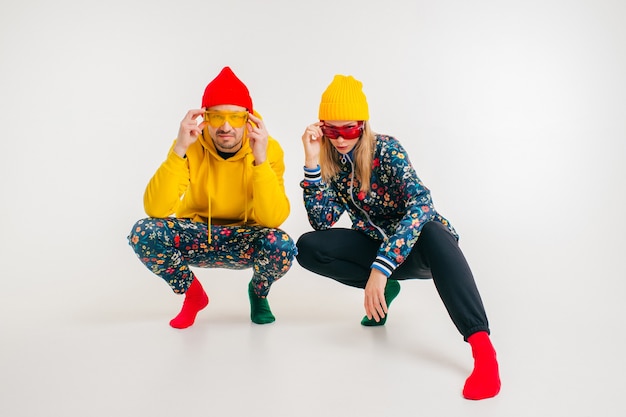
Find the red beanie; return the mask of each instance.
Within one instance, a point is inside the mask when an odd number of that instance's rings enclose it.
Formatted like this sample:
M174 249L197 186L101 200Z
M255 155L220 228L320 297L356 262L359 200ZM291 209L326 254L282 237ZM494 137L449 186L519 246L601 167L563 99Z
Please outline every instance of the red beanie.
M202 100L202 107L206 108L218 105L235 105L245 107L251 114L253 111L252 101L247 88L237 77L229 67L224 67L217 77L212 80L206 87Z

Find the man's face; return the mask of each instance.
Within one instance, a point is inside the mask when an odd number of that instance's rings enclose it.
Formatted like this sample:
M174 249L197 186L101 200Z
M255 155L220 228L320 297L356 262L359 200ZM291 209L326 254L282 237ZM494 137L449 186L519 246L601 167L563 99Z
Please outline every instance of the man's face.
M210 136L218 150L223 152L234 153L241 149L244 134L246 127L247 115L247 111L244 107L233 105L218 105L207 108L208 117L213 117L213 121L219 120L219 123L212 123L206 122L206 126ZM213 126L219 124L219 126Z

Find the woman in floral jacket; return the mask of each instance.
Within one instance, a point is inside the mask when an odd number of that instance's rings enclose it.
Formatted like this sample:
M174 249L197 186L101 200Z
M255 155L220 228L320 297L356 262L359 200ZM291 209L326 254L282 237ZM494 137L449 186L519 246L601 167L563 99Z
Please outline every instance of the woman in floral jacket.
M366 314L360 324L367 326L385 325L389 306L400 290L399 280L431 277L454 324L471 347L474 358L474 369L464 384L463 395L469 399L482 399L495 396L501 390L496 354L489 337L490 331L482 301L470 269L458 245L458 235L448 221L434 209L429 191L417 176L405 150L395 138L373 133L370 127L368 105L360 82L351 76L336 75L322 96L319 112L319 121L307 127L302 137L305 154L304 180L300 183L309 220L315 231L302 235L297 243L298 251L297 260L304 268L347 285L365 289L364 305ZM353 222L351 229L331 228L345 211Z

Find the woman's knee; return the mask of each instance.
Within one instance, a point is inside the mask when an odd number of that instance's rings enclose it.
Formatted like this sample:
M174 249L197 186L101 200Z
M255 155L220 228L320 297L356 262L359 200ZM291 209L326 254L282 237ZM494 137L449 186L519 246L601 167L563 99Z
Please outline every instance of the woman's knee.
M319 233L314 231L305 233L299 237L296 244L297 252L296 258L299 264L308 270L319 262L319 253L320 249L319 240Z
M298 254L302 253L303 252L308 252L311 248L312 243L313 241L312 237L314 232L308 232L303 234L297 239L296 246L298 250Z
M456 239L446 226L438 221L428 221L423 227L421 231L421 236L425 236L427 238L438 240L455 241L456 243Z

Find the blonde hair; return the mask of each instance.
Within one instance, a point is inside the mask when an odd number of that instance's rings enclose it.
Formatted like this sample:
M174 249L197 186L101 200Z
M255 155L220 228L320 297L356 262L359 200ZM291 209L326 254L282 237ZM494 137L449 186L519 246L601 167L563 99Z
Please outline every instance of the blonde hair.
M353 156L355 167L355 177L360 183L360 191L369 192L372 164L375 146L375 134L371 129L369 122L365 119L363 132L357 143L353 149ZM323 181L329 183L332 177L338 174L340 170L340 155L335 149L329 139L323 136L321 145L319 161Z

